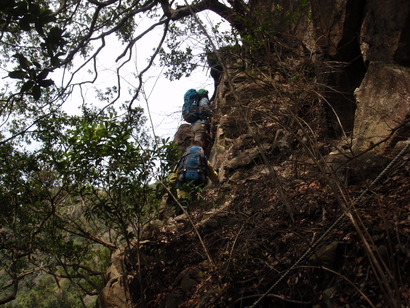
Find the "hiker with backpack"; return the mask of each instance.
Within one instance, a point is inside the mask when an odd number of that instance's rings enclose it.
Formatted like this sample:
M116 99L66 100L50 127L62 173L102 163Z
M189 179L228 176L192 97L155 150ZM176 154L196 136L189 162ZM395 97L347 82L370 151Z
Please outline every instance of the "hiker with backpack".
M191 124L191 128L194 135L194 141L202 142L202 146L208 154L208 146L210 142L209 128L210 124L210 120L212 113L210 103L208 96L208 91L204 89L199 89L198 91L194 89L189 89L184 96L184 103L182 109L182 113L184 120Z
M188 147L173 171L169 178L169 182L172 187L170 191L176 190L176 194L179 200L189 200L191 196L189 190L195 187L203 188L207 183L208 178L214 183L219 183L218 175L208 160L202 147L200 141L193 141L191 145Z

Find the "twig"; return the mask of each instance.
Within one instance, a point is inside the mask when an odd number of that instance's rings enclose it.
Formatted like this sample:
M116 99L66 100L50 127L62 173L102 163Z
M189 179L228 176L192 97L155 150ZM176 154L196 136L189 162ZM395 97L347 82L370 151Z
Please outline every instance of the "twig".
M313 253L316 248L336 227L342 222L346 219L345 213L341 214L336 220L319 238L310 248L306 250L304 254L279 278L258 300L254 302L250 308L254 308L264 297L271 293L274 288L289 275L290 271L291 271L296 267L305 259ZM359 202L362 198L370 189L374 185L386 174L389 172L392 167L404 154L407 150L409 148L410 144L407 144L396 156L390 163L379 175L369 186L352 204L352 207Z
M295 300L288 298L287 299L284 295L272 294L267 294L263 297L265 298L268 297L275 298L291 303L305 305L311 305L314 303L311 301L303 301ZM262 294L255 294L253 295L245 296L238 299L234 302L236 303L240 302L244 300L251 299L257 297L262 296Z
M341 278L347 282L357 290L361 295L369 304L371 307L376 308L376 307L361 289L358 287L349 279L345 276L329 268L322 266L302 266L299 268L305 268L322 269L331 273L334 274L340 278Z

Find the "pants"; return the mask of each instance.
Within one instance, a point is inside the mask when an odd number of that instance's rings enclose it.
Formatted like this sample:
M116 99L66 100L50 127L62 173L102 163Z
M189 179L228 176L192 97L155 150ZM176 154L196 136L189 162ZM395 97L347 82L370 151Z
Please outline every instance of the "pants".
M208 147L210 141L209 128L209 124L198 122L193 124L191 128L193 133L194 133L194 141L198 141L202 143L202 147L203 147L206 153L207 153Z

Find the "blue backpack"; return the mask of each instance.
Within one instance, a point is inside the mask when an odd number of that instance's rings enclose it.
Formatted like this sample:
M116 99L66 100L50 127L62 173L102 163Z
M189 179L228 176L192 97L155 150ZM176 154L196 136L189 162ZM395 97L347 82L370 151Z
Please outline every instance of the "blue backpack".
M187 150L181 159L178 165L178 169L180 170L178 181L179 180L180 184L190 182L196 185L206 184L207 159L204 152L203 148L199 146L190 146Z
M199 101L201 97L199 93L194 89L189 89L184 95L184 103L182 109L182 113L183 119L189 123L193 123L200 119L199 108Z

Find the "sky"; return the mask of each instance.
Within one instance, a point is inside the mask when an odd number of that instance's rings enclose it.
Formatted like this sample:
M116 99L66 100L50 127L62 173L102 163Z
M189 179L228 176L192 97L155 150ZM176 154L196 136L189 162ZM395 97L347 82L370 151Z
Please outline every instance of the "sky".
M146 99L141 95L138 101L134 104L144 108L147 117L151 116L155 135L164 138L168 137L172 139L178 128L183 122L181 114L181 110L183 102L183 96L186 91L191 88L199 89L204 88L208 90L211 96L214 90L214 84L208 68L197 68L190 77L181 79L176 81L170 81L166 79L163 73L164 69L157 64L145 74L144 90ZM82 88L82 96L86 98L87 103L91 103L98 106L101 104L96 98L96 89L102 90L108 87L116 84L116 67L119 65L114 60L121 52L123 47L115 39L111 39L98 58L97 64L99 72L99 77L95 83L87 85ZM134 74L145 68L148 58L151 54L161 33L159 31L157 34L153 33L148 36L146 40L138 41L133 50L132 60L125 66L121 70L121 82L123 88L127 87L134 88L138 87L138 82L135 78ZM80 91L75 91L70 100L64 107L65 111L75 114L78 110L78 106L77 102L81 101ZM216 22L221 22L221 18L212 13L206 12L201 15L205 25L209 27ZM76 81L82 81L90 78L90 75L84 70L76 75ZM131 97L125 91L119 102L123 102Z
M166 79L162 71L161 67L156 66L146 74L147 80L144 85L145 97L141 96L134 104L143 108L148 119L151 115L155 135L164 138L168 137L172 139L178 128L184 122L181 113L184 93L191 88L199 89L206 88L212 96L214 89L213 79L210 76L209 69L197 68L189 78L182 78L176 81L170 81ZM116 73L114 64L108 64L109 61L103 56L98 62L100 67L99 79L95 83L83 87L83 95L87 103L99 106L103 106L96 98L96 89L102 90L115 84ZM134 67L125 69L122 73L122 87L128 86L132 88L137 87L138 83L133 74L138 70ZM81 99L80 93L77 89L69 100L64 106L64 110L71 114L77 113ZM123 102L131 97L124 89L124 94L117 103ZM79 80L87 78L87 76L81 75L77 76Z

